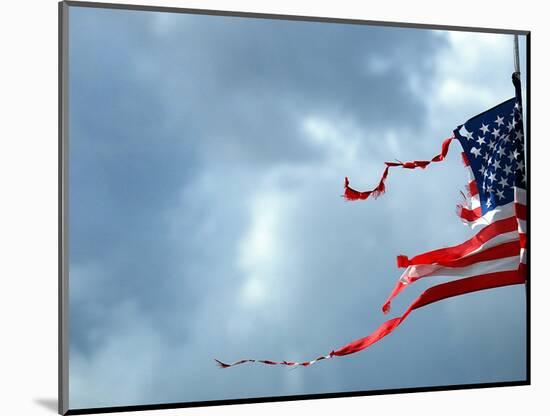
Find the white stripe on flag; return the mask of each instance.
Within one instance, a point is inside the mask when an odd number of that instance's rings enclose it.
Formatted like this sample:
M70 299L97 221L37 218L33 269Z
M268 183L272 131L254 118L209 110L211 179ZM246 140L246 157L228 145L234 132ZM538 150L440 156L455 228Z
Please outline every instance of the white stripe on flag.
M484 215L478 219L467 224L472 228L472 229L476 227L482 227L487 225L495 221L515 216L515 209L514 202L511 202L505 205L500 206L488 212Z
M517 269L519 264L519 255L487 261L481 261L465 267L456 268L437 265L419 265L409 266L400 278L402 282L410 283L410 278L418 279L423 277L434 276L444 276L467 277L490 273Z
M519 233L526 234L527 230L527 225L525 220L518 220Z
M526 190L524 189L515 187L514 190L514 200L519 203L525 205L527 204Z

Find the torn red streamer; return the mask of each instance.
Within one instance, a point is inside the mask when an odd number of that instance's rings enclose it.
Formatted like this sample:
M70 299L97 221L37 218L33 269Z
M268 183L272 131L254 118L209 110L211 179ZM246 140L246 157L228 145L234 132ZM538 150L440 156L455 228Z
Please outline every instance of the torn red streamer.
M372 196L372 197L376 198L384 193L386 189L384 185L391 167L401 167L407 169L411 169L420 168L424 169L433 162L439 162L445 159L451 142L454 138L454 136L446 139L442 144L442 148L441 153L435 156L430 161L422 160L418 160L406 162L385 162L386 166L384 170L378 185L373 189L369 191L358 191L350 187L348 177L345 178L345 189L343 197L347 200L351 201L360 200L365 200Z
M220 368L227 368L247 363L260 363L268 365L299 366L310 366L318 361L339 356L344 356L358 352L372 345L389 334L403 322L412 311L444 299L477 291L505 286L525 283L526 275L526 269L524 264L520 264L518 270L506 271L492 273L469 277L437 285L430 288L425 291L411 304L402 316L388 320L382 324L373 332L367 336L353 341L336 350L331 351L329 354L319 357L312 361L298 362L246 359L228 364L216 359L215 360Z

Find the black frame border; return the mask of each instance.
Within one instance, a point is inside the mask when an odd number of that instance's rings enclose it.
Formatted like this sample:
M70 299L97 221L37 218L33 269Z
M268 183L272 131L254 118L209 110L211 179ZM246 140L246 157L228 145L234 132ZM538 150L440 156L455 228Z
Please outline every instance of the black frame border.
M279 14L156 6L79 1L59 1L58 7L58 257L58 414L63 415L72 415L170 409L275 402L411 393L431 392L531 385L531 261L530 240L531 194L530 189L531 167L531 31L507 29L396 22ZM68 188L69 161L68 112L69 105L68 94L68 30L69 24L68 7L77 7L206 15L316 22L437 30L519 35L526 36L526 58L525 69L527 109L525 113L526 131L527 221L527 278L525 286L526 291L526 380L484 383L418 387L330 393L200 401L74 409L69 409L69 324L68 227L69 223Z
M69 245L68 238L68 228L69 224L68 211L68 179L69 175L68 140L68 61L68 5L61 1L58 5L58 413L62 415L68 413L69 395L69 298L68 249Z

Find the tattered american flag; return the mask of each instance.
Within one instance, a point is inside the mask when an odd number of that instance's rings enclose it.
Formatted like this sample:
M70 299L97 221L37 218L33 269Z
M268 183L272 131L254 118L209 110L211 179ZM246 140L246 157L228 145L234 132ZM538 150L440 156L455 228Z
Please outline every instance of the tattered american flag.
M453 136L443 142L441 153L430 160L419 160L407 162L387 162L378 185L371 191L360 192L351 188L346 177L344 197L349 200L363 200L383 194L386 189L385 183L391 167L400 167L405 169L426 168L432 163L444 160L453 141L458 141L463 148L462 157L469 179L462 201L457 207L457 213L461 220L473 230L474 235L464 243L420 254L410 258L403 255L397 256L397 266L405 269L382 308L384 313L389 313L391 301L403 290L418 280L432 276L451 276L457 279L433 286L421 294L400 317L388 320L368 336L358 339L313 360L302 362L246 359L229 364L216 360L220 367L225 368L249 362L257 362L270 365L307 366L321 360L351 354L363 350L392 332L413 310L447 298L486 289L525 283L527 278L526 263L526 231L527 219L526 176L523 121L519 74L514 73L513 79L516 90L516 96L470 119L455 129Z

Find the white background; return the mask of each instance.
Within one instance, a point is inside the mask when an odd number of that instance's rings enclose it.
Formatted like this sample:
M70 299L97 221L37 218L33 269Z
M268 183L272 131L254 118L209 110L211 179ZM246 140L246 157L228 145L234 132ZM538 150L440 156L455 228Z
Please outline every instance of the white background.
M6 2L1 5L0 122L0 236L1 320L0 413L8 415L54 415L57 394L57 0L26 0ZM543 2L477 1L464 0L453 2L435 1L361 2L346 0L327 2L273 0L258 2L242 0L164 1L141 0L140 4L378 20L532 30L532 162L532 328L532 386L414 394L184 409L137 413L160 415L233 415L327 413L391 414L456 415L491 413L501 415L542 414L541 408L549 408L544 396L550 389L548 326L546 322L549 286L543 263L547 226L545 156L550 153L550 139L543 128L547 120L548 68L547 42L550 38Z

